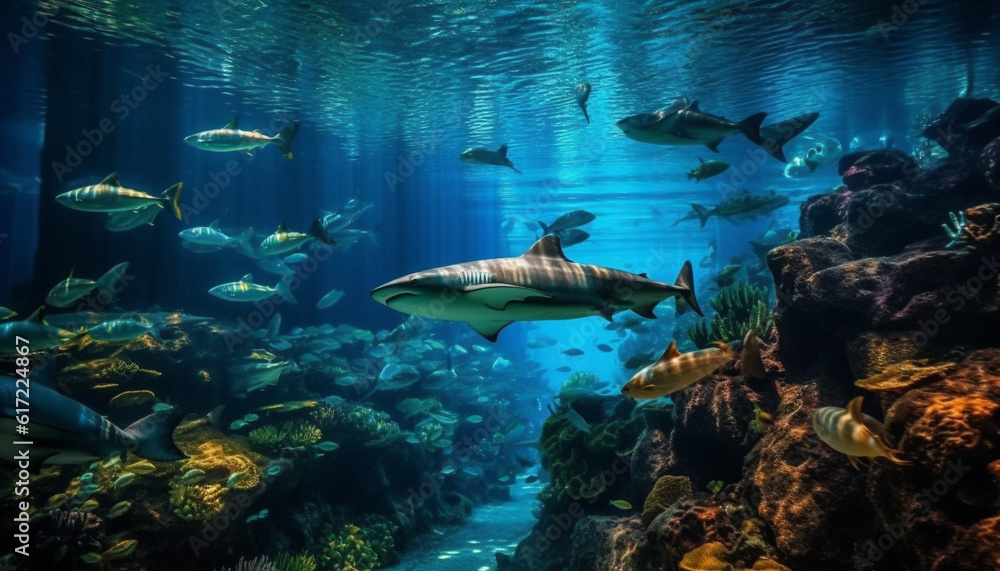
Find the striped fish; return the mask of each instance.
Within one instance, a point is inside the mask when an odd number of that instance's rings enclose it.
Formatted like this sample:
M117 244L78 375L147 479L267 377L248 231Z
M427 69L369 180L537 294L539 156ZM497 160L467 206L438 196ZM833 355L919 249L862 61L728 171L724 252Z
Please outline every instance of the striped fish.
M234 117L227 125L220 129L215 129L201 132L185 137L184 142L199 149L216 152L228 152L255 149L272 143L276 144L283 155L290 159L293 157L291 145L292 140L297 132L299 123L292 124L284 128L278 135L271 137L257 131L243 131L238 128L238 118Z
M885 457L897 464L905 464L909 463L899 458L900 452L890 448L885 443L886 435L882 423L861 412L863 397L856 397L848 404L846 409L837 407L823 407L816 410L813 415L813 427L820 439L836 451L846 454L853 467L859 469L857 457Z
M720 341L715 343L716 347L681 354L677 349L675 341L671 341L670 345L656 362L641 369L622 387L621 393L626 396L638 399L650 399L662 397L678 391L704 378L734 357L733 353L727 345Z
M549 234L543 237L521 256L477 261L431 269L399 278L374 289L370 294L375 301L403 313L446 320L465 321L490 341L495 341L500 331L514 321L557 320L599 315L610 321L616 312L630 310L643 317L654 319L653 308L662 301L671 298L681 298L701 316L701 311L694 296L691 263L686 261L674 285L651 280L644 274L636 274L599 266L579 264L565 258L558 235Z
M178 220L182 218L179 203L179 199L183 183L179 182L166 190L158 197L136 190L123 187L120 182L117 173L113 173L98 184L83 187L58 195L55 200L63 205L76 210L92 212L118 212L133 211L151 205L157 205L163 208L169 208Z

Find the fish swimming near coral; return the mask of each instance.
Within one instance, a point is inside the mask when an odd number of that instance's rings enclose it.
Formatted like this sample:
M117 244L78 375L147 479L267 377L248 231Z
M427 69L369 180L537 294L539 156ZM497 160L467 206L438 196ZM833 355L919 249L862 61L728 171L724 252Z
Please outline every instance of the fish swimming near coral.
M495 151L483 148L470 148L463 152L459 158L464 162L501 166L505 166L520 174L522 172L515 168L513 164L507 157L508 146L504 144Z
M569 408L567 412L567 416L570 423L575 427L581 431L587 433L591 433L591 428L584 418L575 410L573 408Z
M40 306L33 314L24 320L16 321L8 321L0 324L0 355L7 354L12 355L17 353L18 346L28 346L32 352L62 346L79 346L84 336L48 324L44 318L44 306ZM18 337L30 340L30 345L15 342Z
M720 161L705 161L699 157L700 165L688 173L688 179L694 178L697 182L720 174L730 168L730 164Z
M56 196L56 201L63 205L75 210L91 212L112 212L133 211L151 205L157 205L162 208L170 210L178 220L182 218L179 201L183 183L179 182L165 190L160 196L153 196L141 191L130 189L122 186L116 173L112 173L98 184L82 187Z
M234 118L222 128L204 131L185 137L184 142L198 149L215 152L226 152L256 149L273 143L278 147L280 152L290 160L293 156L291 144L299 127L299 123L294 123L287 126L275 136L268 136L256 130L246 131L238 129L238 116Z
M96 289L106 292L110 292L112 288L124 275L129 263L123 262L113 267L95 281L82 278L74 278L72 269L68 278L60 282L50 290L46 298L46 303L55 307L66 308Z
M577 103L582 110L585 118L588 124L591 123L586 105L592 89L590 83L580 83L575 86L574 91L575 98Z
M745 190L736 196L728 199L710 209L696 203L690 204L701 224L701 228L704 228L709 218L715 216L734 223L748 219L753 220L758 216L766 216L789 203L789 198L772 190L765 194L752 194Z
M488 340L495 341L500 331L514 321L571 319L598 314L610 321L616 312L630 310L643 317L654 319L653 307L667 298L682 298L698 314L703 315L694 294L691 262L685 262L674 285L655 281L645 275L572 262L565 257L557 235L545 235L520 257L483 260L433 269L408 275L375 288L370 294L374 300L395 310L410 314L468 323ZM431 303L446 298L450 303Z
M267 362L250 361L228 367L226 370L229 381L229 391L231 395L239 398L251 392L277 383L281 375L285 372L292 369L293 365L291 361Z
M124 456L127 451L147 460L167 462L187 458L172 441L172 432L184 417L179 411L157 412L138 420L125 429L121 429L91 409L43 385L37 383L30 387L31 412L26 439L31 441L31 466L36 470L43 464L79 464L113 456ZM16 415L15 404L18 390L24 394L24 389L16 384L15 379L1 377L0 382L0 429L13 435ZM0 446L5 458L12 458L19 452L9 437Z
M718 145L728 136L740 133L756 144L761 144L760 126L767 113L756 113L737 123L700 111L698 102L680 98L667 108L650 113L638 114L619 120L616 124L628 138L641 142L662 145L694 145L703 144L714 152L718 152Z
M677 349L675 341L671 341L667 349L656 362L641 369L622 387L621 393L626 396L639 399L651 399L669 395L695 383L708 375L733 358L733 351L724 342L716 342L716 347L681 354Z
M897 464L909 464L900 457L900 452L890 448L885 444L886 434L882 423L861 412L863 397L856 397L849 402L846 409L837 407L821 407L813 413L813 428L821 440L835 450L845 454L855 469L859 469L857 459L861 457L885 457Z

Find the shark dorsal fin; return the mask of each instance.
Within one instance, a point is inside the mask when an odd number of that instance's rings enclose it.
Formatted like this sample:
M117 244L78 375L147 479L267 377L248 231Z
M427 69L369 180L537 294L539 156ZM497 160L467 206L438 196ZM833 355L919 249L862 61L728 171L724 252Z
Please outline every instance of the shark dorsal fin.
M287 229L285 221L283 219L279 225L277 229L276 233L287 233Z
M687 110L696 112L700 111L699 106L698 100L692 100L687 107Z
M507 154L508 147L507 144L502 144L497 151L497 152L500 156L506 158Z
M118 174L117 172L113 172L104 179L98 184L105 185L116 186L120 187L121 185L119 181Z
M219 221L218 219L217 219L210 223L208 227L213 229L217 229Z
M240 281L246 283L252 283L252 274L247 274L241 278Z
M859 396L851 400L848 404L846 410L847 412L854 421L860 424L864 424L864 420L861 409L863 398Z
M703 165L705 164L705 162L703 158L699 157L700 164Z
M44 305L37 308L25 321L41 324L45 325L44 314Z
M565 256L562 249L559 237L554 234L547 234L533 244L531 248L524 253L522 257L538 257L569 261Z
M234 130L238 129L238 116L234 116L223 128L223 129L227 129Z
M666 362L671 360L681 355L677 349L675 340L672 340L670 344L658 360L657 362Z

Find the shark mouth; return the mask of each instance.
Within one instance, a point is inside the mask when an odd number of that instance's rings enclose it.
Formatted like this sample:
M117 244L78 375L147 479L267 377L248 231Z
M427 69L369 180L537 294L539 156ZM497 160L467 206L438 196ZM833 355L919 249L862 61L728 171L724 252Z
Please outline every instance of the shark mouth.
M403 292L391 296L385 299L384 303L388 306L391 306L392 302L397 301L408 296L417 296L418 294L411 292Z

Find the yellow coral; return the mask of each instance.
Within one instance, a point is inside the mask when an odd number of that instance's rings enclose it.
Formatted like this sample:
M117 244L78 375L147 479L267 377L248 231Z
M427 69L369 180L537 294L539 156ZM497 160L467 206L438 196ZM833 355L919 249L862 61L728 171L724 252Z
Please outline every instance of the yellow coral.
M680 569L686 571L733 571L733 566L725 561L723 558L731 554L724 544L717 542L709 542L684 555L679 565Z
M204 471L206 475L205 481L226 482L233 473L244 473L244 477L233 487L239 489L248 489L256 486L259 481L259 472L254 461L244 454L227 451L220 441L210 441L202 444L198 447L198 453L191 456L182 467L179 473L182 474L193 469L198 469Z
M192 485L177 484L171 492L170 504L175 514L188 521L204 521L220 513L224 506L223 499L228 491L228 489L218 484Z
M659 514L677 501L691 497L693 493L691 481L687 476L679 476L668 475L659 477L652 490L646 498L643 507L642 520L647 527Z
M945 363L937 365L928 365L926 361L907 361L889 367L876 374L854 382L856 386L865 389L875 391L905 391L918 385L943 380L953 367L955 363Z

